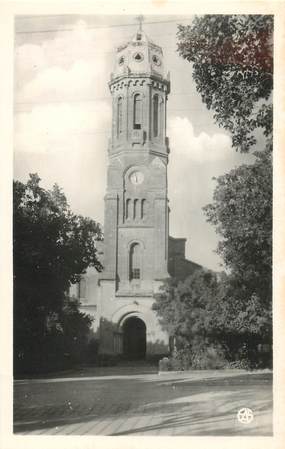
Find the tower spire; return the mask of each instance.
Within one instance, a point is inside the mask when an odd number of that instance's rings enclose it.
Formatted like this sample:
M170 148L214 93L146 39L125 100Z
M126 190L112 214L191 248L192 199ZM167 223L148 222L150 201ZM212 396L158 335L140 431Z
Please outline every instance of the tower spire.
M142 23L144 20L144 16L142 15L140 15L136 17L137 22L138 20L139 26L139 31L142 31Z

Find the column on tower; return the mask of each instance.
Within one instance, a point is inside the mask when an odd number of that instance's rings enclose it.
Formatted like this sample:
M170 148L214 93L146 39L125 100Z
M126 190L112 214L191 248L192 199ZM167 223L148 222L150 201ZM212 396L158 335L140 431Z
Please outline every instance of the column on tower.
M119 205L119 201L118 194L114 193L107 193L105 196L105 212L104 221L105 225L104 228L104 241L108 244L105 244L104 257L104 271L101 277L106 279L115 280L117 273L117 257L118 235L118 225Z

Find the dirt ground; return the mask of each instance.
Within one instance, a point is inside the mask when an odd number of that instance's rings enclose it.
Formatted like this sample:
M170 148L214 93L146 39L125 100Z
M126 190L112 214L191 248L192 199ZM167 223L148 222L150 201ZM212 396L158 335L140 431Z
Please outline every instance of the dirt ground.
M158 374L154 367L137 367L85 369L45 378L16 380L14 384L14 432L19 434L100 435L216 435L222 436L237 435L272 435L272 373L268 371L247 372L242 370L199 371ZM241 422L237 416L239 409L250 408L253 416L250 422Z

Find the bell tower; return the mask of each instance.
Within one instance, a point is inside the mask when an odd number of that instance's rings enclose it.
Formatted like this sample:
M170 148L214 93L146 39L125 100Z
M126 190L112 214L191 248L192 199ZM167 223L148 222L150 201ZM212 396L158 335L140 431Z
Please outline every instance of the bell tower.
M114 68L109 85L112 98L112 133L108 150L109 162L107 180L107 190L105 198L105 254L103 278L116 281L116 295L126 295L139 294L148 296L153 294L155 281L168 277L167 269L168 249L168 209L167 186L168 140L166 136L166 105L170 87L169 75L165 76L162 49L148 38L140 26L131 40L117 49Z
M159 289L163 280L172 276L184 279L195 270L202 267L185 259L185 238L169 238L169 214L167 184L167 169L169 153L169 144L166 136L167 100L170 89L169 73L166 76L162 49L147 37L140 24L137 31L131 39L117 49L114 59L114 67L109 84L112 101L112 117L111 136L108 147L107 184L105 198L104 241L99 248L104 255L101 259L104 268L102 272L88 275L83 302L84 310L94 316L93 329L99 342L99 352L133 359L165 355L169 350L169 336L161 326L153 306L155 294Z
M166 134L166 107L170 86L169 76L165 76L164 62L162 49L148 38L140 25L133 37L116 51L113 70L109 84L112 101L112 123L111 136L108 147L107 185L105 197L104 240L104 269L99 278L99 286L100 292L97 309L98 314L101 318L100 331L101 352L123 354L152 354L156 352L164 353L168 343L167 336L161 329L152 307L155 292L157 292L162 280L169 277L168 270L169 212L167 190L167 169L169 150Z

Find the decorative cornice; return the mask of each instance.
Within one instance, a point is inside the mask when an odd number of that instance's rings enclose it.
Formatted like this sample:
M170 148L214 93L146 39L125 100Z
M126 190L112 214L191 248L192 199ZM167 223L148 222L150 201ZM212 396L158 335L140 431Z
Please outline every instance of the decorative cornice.
M122 89L125 87L129 87L142 86L146 83L151 86L163 91L169 94L170 88L170 80L165 79L144 73L137 75L125 75L118 77L114 79L109 82L109 86L111 93Z

